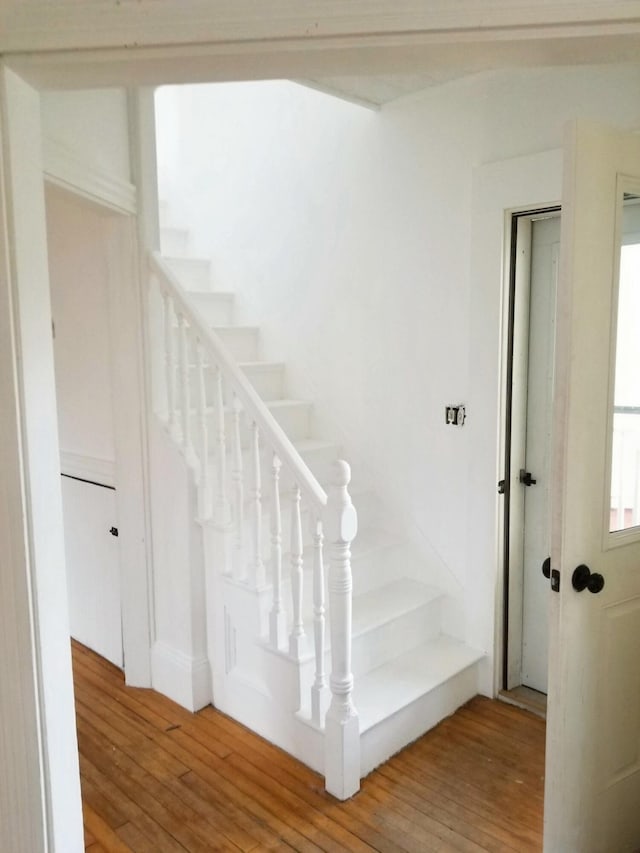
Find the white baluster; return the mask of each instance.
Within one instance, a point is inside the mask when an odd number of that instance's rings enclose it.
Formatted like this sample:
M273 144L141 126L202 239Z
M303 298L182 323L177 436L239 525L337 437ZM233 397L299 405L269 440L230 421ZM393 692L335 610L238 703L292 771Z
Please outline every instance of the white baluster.
M176 411L177 407L176 394L176 376L175 337L173 300L167 291L162 289L164 324L164 346L167 404L167 425L172 436L177 440L178 430Z
M244 496L243 465L241 441L241 402L234 396L232 405L233 427L233 451L234 457L232 476L234 491L234 519L235 537L234 560L235 569L234 573L237 580L246 581L246 567L243 544L244 510Z
M272 464L271 499L271 516L270 520L271 540L271 567L273 594L272 608L270 614L270 644L277 649L284 645L286 634L285 614L282 602L282 529L279 484L281 461L274 453Z
M226 439L223 380L221 368L217 366L216 371L215 395L216 437L217 498L216 515L217 525L221 528L227 527L230 520L230 511L227 493L226 460Z
M190 386L188 324L187 318L180 311L178 314L179 346L180 388L181 410L181 419L182 435L181 440L183 451L187 459L192 465L195 461L195 455L192 442L191 431L191 391Z
M303 587L303 551L301 513L301 488L296 483L292 492L291 530L291 581L293 605L293 622L289 642L289 654L298 660L301 656L304 639L304 629L302 613Z
M359 719L352 699L353 679L351 668L352 589L351 557L350 546L357 532L357 515L347 489L350 478L350 467L345 461L337 461L335 465L334 483L330 490L327 512L327 531L331 544L329 579L331 658L332 667L330 677L331 703L325 719L325 777L326 789L339 799L344 800L356 793L359 788L360 758Z
M314 524L313 545L313 602L314 624L315 664L315 676L311 691L312 720L318 726L323 725L329 699L329 694L325 670L325 581L323 557L323 529L321 520L317 519Z
M212 502L209 463L209 428L207 418L207 407L205 373L205 357L202 342L198 339L196 343L197 406L200 446L200 467L198 488L199 512L200 520L210 519L212 512Z
M262 555L262 497L259 426L253 421L251 433L253 479L252 500L253 513L252 526L252 545L251 578L254 588L261 589L265 586L265 570Z

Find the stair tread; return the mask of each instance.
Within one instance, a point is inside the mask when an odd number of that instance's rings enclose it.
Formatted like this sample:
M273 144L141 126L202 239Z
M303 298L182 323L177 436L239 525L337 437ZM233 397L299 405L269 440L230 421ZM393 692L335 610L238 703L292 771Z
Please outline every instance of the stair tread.
M255 333L259 332L259 327L254 325L238 325L230 324L228 325L214 325L211 327L216 333L239 332L248 332Z
M338 445L334 442L327 440L311 438L304 438L306 439L295 440L293 443L297 450L301 453L334 448L338 450Z
M443 596L442 590L425 584L419 581L405 577L393 581L385 585L353 597L353 620L352 635L356 636L390 621L408 612L423 606Z
M164 255L163 253L162 257L165 262L172 263L184 263L210 266L211 262L211 259L199 257L189 257L173 255ZM175 230L183 230L181 229L172 229Z
M461 641L442 634L372 670L358 679L354 687L354 703L360 716L360 731L364 732L392 715L420 697L441 685L460 672L478 662L485 654Z
M406 540L403 539L396 534L384 528L377 526L370 526L359 529L352 548L357 548L357 554L359 558L375 549L395 547L406 544ZM357 500L357 495L352 495L353 502L357 512L358 507Z
M266 406L270 409L281 408L289 406L301 406L308 407L312 405L311 401L289 398L283 398L279 399L264 401Z
M285 363L281 361L274 361L261 360L257 361L239 361L238 366L244 370L262 370L285 369Z
M394 534L376 527L369 527L359 531L351 547L352 559L360 559L378 548L386 548L399 547L407 543ZM310 556L305 547L304 558L304 575L313 575L313 566ZM283 547L283 561L289 559L290 554L287 542ZM281 496L281 507L289 504L290 496L286 493ZM354 599L365 595L369 592L360 594L355 592ZM325 552L328 556L329 544L325 543ZM268 501L268 497L264 497L264 504ZM294 446L298 447L298 442L294 442ZM406 580L403 576L399 579ZM288 582L285 577L284 583Z
M358 638L408 614L423 606L442 598L445 594L442 590L413 579L402 577L353 598L352 617L352 638ZM313 635L310 631L306 636L306 647L301 657L302 662L314 658ZM310 624L313 616L311 601L305 601L303 609L305 624ZM285 608L289 610L288 592L284 592ZM325 647L327 653L331 647L331 639L327 636ZM329 604L328 599L325 603L327 620L329 617ZM283 554L283 562L285 566L289 554ZM284 586L289 586L286 579Z
M222 299L227 300L231 300L235 299L235 295L234 291L216 290L201 292L194 291L189 293L189 298L198 301L208 300L213 301Z

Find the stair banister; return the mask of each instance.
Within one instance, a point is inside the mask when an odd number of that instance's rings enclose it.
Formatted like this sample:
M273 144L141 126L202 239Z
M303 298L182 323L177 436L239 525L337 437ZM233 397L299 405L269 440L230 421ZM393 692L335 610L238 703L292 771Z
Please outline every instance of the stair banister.
M217 364L240 401L249 418L257 420L266 443L277 453L284 466L288 469L311 505L317 507L325 507L327 503L327 494L315 478L282 428L275 419L236 362L219 336L208 326L189 302L182 287L173 272L163 260L159 253L153 251L150 255L150 269L157 277L170 285L175 310L182 313L203 343L203 347L213 362Z
M219 525L228 527L229 506L225 468L226 447L223 380L232 393L233 431L233 477L235 488L236 533L241 533L243 505L242 464L240 449L240 418L243 414L250 433L250 467L252 476L253 544L250 579L259 586L265 582L261 553L261 521L262 487L260 465L260 439L273 456L272 480L276 518L272 519L271 544L275 572L274 595L269 634L276 649L281 645L284 628L280 586L281 530L278 486L281 465L292 475L291 573L293 602L293 621L289 642L289 655L299 661L303 652L304 626L302 617L303 549L300 502L305 499L315 521L313 541L313 599L316 672L311 694L312 722L322 728L325 702L324 637L323 527L327 529L330 549L329 578L329 628L331 640L330 706L325 719L325 781L327 790L342 800L353 795L359 788L360 752L358 715L352 700L353 680L351 669L352 581L350 545L357 531L357 517L348 490L351 470L345 461L336 462L330 498L326 493L221 340L190 303L180 283L158 252L149 253L150 272L157 282L165 311L165 371L167 382L167 424L177 423L175 404L180 404L182 425L180 438L187 461L200 464L200 482L208 483L207 458L200 459L192 443L188 357L189 345L196 349L198 420L202 432L198 444L204 455L209 444L206 420L203 416L204 364L206 360L215 373L215 398L218 487L217 508ZM178 322L178 361L176 365L172 322L174 316ZM182 383L180 399L176 400L176 366ZM239 574L246 579L247 564L241 565Z

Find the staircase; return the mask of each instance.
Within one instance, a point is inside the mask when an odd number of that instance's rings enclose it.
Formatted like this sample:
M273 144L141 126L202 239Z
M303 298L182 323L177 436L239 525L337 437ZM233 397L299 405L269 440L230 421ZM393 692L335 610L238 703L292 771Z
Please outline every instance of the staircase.
M351 483L349 466L341 460L341 449L330 438L314 435L312 402L288 397L285 364L261 357L259 327L234 325L234 293L215 289L208 261L188 257L188 233L175 228L162 228L163 255L151 255L150 315L161 350L154 359L155 411L192 470L198 493L198 520L203 533L206 578L208 649L215 705L325 775L327 790L343 800L357 791L360 778L477 694L477 670L482 654L446 633L446 594L430 582L411 545L388 523L384 505L371 493Z

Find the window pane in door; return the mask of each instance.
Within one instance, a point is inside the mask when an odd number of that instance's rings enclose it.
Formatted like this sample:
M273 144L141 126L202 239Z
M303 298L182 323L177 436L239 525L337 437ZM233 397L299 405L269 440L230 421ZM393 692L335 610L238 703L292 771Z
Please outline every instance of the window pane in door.
M620 257L617 321L613 427L610 520L610 532L617 531L640 525L640 197L625 192L624 200Z

